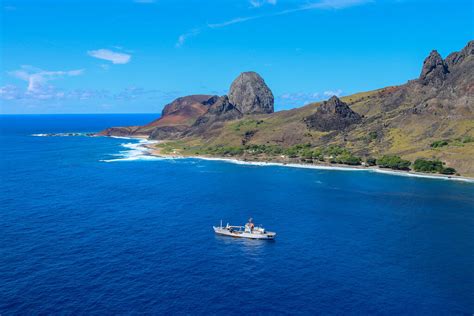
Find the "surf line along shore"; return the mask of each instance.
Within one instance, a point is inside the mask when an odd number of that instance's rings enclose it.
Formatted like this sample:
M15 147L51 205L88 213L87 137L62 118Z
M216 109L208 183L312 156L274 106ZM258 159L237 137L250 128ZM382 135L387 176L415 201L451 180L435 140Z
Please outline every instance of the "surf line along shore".
M212 161L220 161L237 164L260 166L274 166L311 169L324 170L359 171L382 173L392 175L414 177L431 179L459 181L469 183L474 183L474 178L461 176L448 176L409 171L384 169L376 166L359 166L337 165L326 163L309 163L289 161L283 157L272 157L272 160L267 160L255 158L251 159L244 159L203 155L183 155L177 151L170 153L164 153L155 145L167 142L164 140L148 140L146 136L121 137L113 136L108 137L134 140L133 139L140 141L136 146L142 148L145 155L161 158L174 159L198 159Z

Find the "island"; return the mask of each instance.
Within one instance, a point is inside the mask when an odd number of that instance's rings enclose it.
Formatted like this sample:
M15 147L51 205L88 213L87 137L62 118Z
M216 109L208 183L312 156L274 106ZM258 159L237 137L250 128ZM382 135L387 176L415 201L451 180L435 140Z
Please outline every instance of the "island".
M151 155L208 157L289 164L324 165L346 165L363 168L383 168L400 171L440 174L444 175L474 177L474 41L470 41L462 50L449 54L445 59L434 49L425 60L419 77L399 86L392 86L342 97L333 96L326 101L308 104L291 110L274 111L274 96L262 77L254 72L242 72L231 84L228 95L193 95L181 97L166 105L159 118L143 126L110 127L96 135L146 138L158 141L147 145Z

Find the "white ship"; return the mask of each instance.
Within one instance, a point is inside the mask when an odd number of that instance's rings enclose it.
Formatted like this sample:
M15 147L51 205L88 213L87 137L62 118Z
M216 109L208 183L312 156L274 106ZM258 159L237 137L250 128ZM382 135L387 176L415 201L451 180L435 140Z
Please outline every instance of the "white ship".
M260 239L265 239L267 240L274 239L277 233L267 231L262 227L255 227L252 221L251 217L248 222L243 226L233 226L228 224L225 226L222 225L222 219L220 225L221 226L212 226L216 234L221 235L239 238Z

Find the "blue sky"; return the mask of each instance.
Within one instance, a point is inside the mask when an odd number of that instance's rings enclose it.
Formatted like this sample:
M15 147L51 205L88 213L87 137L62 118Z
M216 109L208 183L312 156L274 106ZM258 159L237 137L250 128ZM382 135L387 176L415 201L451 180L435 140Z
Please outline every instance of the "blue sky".
M1 10L0 113L129 113L159 112L166 103L179 96L191 94L226 94L231 81L242 71L254 70L261 74L275 95L277 111L328 98L332 94L344 95L403 83L418 76L424 59L432 49L437 49L443 56L460 49L474 37L474 10L472 1L354 0L120 0L99 1L83 0L55 1L47 0L23 1L3 0Z

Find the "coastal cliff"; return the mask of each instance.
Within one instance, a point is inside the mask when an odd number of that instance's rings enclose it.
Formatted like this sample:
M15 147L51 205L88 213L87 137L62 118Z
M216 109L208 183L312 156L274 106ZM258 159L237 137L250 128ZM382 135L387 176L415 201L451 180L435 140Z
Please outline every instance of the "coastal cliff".
M196 95L179 98L165 106L160 118L144 126L132 127L115 127L104 130L98 135L117 136L142 136L164 141L156 147L164 154L171 152L186 155L231 156L241 159L300 161L307 163L377 164L398 169L418 169L423 171L474 176L474 51L474 41L470 41L462 50L452 53L443 59L437 51L432 51L424 61L419 77L404 84L356 94L340 98L333 96L328 101L313 103L287 111L274 112L274 97L262 77L254 72L241 73L231 84L228 96Z

